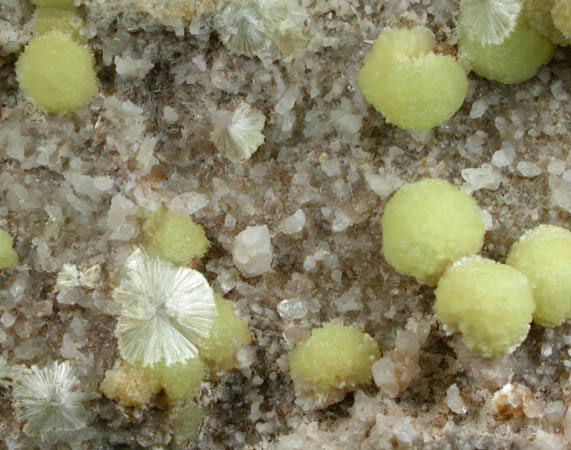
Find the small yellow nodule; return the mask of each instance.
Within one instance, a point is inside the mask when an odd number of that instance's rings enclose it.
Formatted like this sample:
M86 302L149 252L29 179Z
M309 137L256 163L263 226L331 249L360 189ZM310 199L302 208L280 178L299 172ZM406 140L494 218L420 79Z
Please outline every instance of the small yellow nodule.
M531 288L527 279L522 273L512 267L484 258L474 256L459 260L443 274L435 291L436 300L435 309L439 319L449 333L459 332L467 348L480 354L485 357L500 357L512 353L523 341L527 335L535 306Z
M94 68L94 59L89 49L75 41L70 35L59 31L51 31L35 37L31 40L16 64L16 73L19 84L23 92L38 108L50 113L59 114L66 114L88 105L98 89L98 83Z
M195 258L204 256L208 248L209 243L203 228L197 224L187 215L180 216L163 207L150 215L144 222L142 229L146 248L156 253L162 257L177 265L185 265L191 262Z
M571 318L571 232L565 228L549 225L541 225L524 234L511 248L506 263L520 271L529 279L536 304L533 321L547 327L554 327Z
M462 257L476 254L481 249L485 232L480 210L475 201L468 195L442 179L425 179L418 182L403 185L386 204L381 223L382 227L383 253L385 260L400 273L411 276L430 286L435 286L439 278L449 264Z
M194 397L198 394L203 379L205 375L205 367L200 358L196 357L186 360L185 362L166 365L163 361L151 367L143 368L143 371L149 379L157 382L164 391L170 404L174 404L181 403Z
M320 328L313 330L310 338L297 346L292 352L289 357L290 374L297 388L313 391L318 394L327 395L335 391L351 391L359 385L370 383L372 379L372 364L381 357L377 342L368 335L351 326L329 323Z
M433 53L436 43L431 33L425 28L417 27L412 29L397 29L381 34L365 58L363 66L358 75L358 85L366 100L385 116L387 122L405 129L428 130L441 124L450 118L461 106L467 93L468 83L464 70L453 57Z

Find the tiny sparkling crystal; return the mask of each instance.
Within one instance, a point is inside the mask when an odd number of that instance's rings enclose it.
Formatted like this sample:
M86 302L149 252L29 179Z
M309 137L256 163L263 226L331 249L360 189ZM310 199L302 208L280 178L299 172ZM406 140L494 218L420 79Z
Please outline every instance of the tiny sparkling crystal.
M301 319L306 316L308 310L308 306L306 302L300 299L294 298L282 300L278 305L277 308L279 314L283 319L288 320L292 320Z

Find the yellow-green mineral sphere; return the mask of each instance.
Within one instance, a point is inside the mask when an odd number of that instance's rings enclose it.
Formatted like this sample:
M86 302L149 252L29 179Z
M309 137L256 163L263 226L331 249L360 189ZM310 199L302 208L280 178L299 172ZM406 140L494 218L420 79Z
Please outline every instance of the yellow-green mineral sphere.
M48 8L69 9L74 8L74 0L30 0L33 4L40 8Z
M209 243L203 228L197 224L187 215L177 215L165 208L161 208L152 214L144 223L142 229L144 237L145 245L148 249L177 265L185 265L191 262L195 258L204 256L207 250Z
M522 273L510 266L477 256L472 256L458 261L447 270L441 278L435 291L436 300L435 309L439 319L449 333L459 332L467 348L486 357L500 357L512 353L523 341L527 335L535 306L531 288L527 278Z
M3 230L0 230L0 269L11 269L17 266L19 262L19 258L17 253L13 248L13 240L11 236Z
M565 10L565 2L569 5L569 0L523 0L522 18L533 28L556 44L563 46L571 45L571 36L563 34L563 30L570 25L564 21L569 18L569 12Z
M525 23L520 21L510 35L500 44L482 45L481 40L472 40L461 25L460 30L460 38L459 43L461 52L470 62L474 71L479 75L489 80L496 81L506 84L517 84L528 80L535 76L540 66L549 62L555 53L555 45L546 38Z
M320 328L312 330L311 337L297 346L289 356L290 375L297 387L302 387L325 395L337 390L349 391L360 385L370 383L372 375L372 363L381 357L377 342L367 334L360 331L354 327L330 323Z
M536 309L533 318L534 322L550 327L554 327L571 318L571 232L565 228L549 225L541 225L524 234L518 242L514 243L509 253L506 263L522 272L530 281L536 305Z
M386 261L400 273L411 276L430 286L434 286L448 265L459 258L477 253L481 249L485 232L480 210L476 202L468 195L444 180L435 178L403 185L386 204L381 223L382 227L382 236L383 254Z
M98 89L98 84L94 67L94 59L89 49L75 41L69 34L58 31L52 31L37 36L32 39L20 57L16 65L17 79L22 90L35 106L47 112L57 114L66 114L88 105Z
M39 35L54 31L60 31L71 36L75 40L81 43L85 42L85 38L81 36L81 30L85 25L83 20L75 11L52 8L38 8L35 13L34 18L34 26L36 34Z
M417 27L410 29L395 29L380 35L364 60L364 64L358 75L358 85L366 100L386 118L387 122L405 129L428 130L441 124L450 118L461 106L467 93L468 83L465 71L453 57L433 53L436 43L431 33L425 28Z
M232 302L223 298L220 294L215 294L216 310L217 314L214 320L212 328L208 339L203 341L199 346L200 356L215 370L230 370L235 364L235 356L239 350L249 345L251 341L247 323L235 315L234 306Z
M184 362L167 365L163 361L153 366L142 369L150 381L158 382L163 389L169 402L173 404L185 401L191 399L197 395L200 389L201 383L205 375L205 367L199 357L191 358Z

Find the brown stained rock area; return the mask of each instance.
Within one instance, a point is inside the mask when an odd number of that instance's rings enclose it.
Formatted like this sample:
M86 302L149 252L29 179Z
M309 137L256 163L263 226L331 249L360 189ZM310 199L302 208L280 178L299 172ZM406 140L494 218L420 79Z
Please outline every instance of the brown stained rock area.
M318 449L397 448L544 448L564 449L571 438L570 416L571 328L569 322L552 330L533 325L526 341L511 357L490 362L468 352L457 338L448 337L433 318L433 291L395 272L382 258L380 220L387 197L402 183L439 176L471 192L487 215L483 255L503 262L511 244L528 229L544 222L569 228L571 215L570 52L565 48L529 82L507 87L470 75L470 92L461 110L447 123L427 134L415 135L391 126L365 102L356 85L356 75L371 42L385 26L421 24L433 30L442 48L455 47L457 1L294 1L305 18L295 39L276 42L257 57L238 57L227 50L218 39L212 12L191 18L188 7L199 2L85 2L86 34L95 56L102 91L89 108L61 118L42 114L25 101L15 81L14 63L30 35L33 9L25 0L5 0L0 13L0 51L0 227L12 235L22 264L17 270L0 272L0 353L10 364L43 365L54 359L72 361L77 367L82 389L95 392L118 356L114 330L119 307L112 301L112 287L127 256L141 241L136 212L159 202L186 213L203 226L211 245L206 256L193 264L217 290L233 301L238 315L249 323L254 348L239 355L239 369L214 375L203 385L199 400L205 411L204 425L196 442L187 448ZM400 382L396 394L388 396L374 384L323 410L305 414L297 405L287 366L287 353L315 327L334 319L366 331L379 342L383 354L398 366ZM51 448L162 448L173 439L164 398L159 395L143 408L125 408L104 397L91 403L92 419L82 447L64 436ZM212 110L229 110L242 100L265 115L264 143L249 161L236 165L222 156L210 141ZM271 271L246 279L232 261L234 238L248 226L268 226L273 254ZM0 388L0 447L39 448L15 419L9 388ZM79 286L57 292L54 287L63 264L75 264L80 272L100 263L102 280L94 287ZM400 350L396 335L414 323L431 323L430 331L413 352ZM494 410L493 398L508 382L524 391L510 414ZM289 298L302 303L301 316L290 320L277 305ZM296 213L295 227L283 224ZM126 12L117 5L135 5Z

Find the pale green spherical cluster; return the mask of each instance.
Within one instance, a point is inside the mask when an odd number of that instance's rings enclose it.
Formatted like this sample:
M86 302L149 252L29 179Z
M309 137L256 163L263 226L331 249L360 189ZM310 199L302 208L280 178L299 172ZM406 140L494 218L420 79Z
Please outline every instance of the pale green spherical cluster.
M527 278L517 270L510 266L476 256L472 256L458 261L446 271L440 280L435 291L436 300L435 309L439 319L449 333L459 332L466 347L486 357L500 357L512 353L527 336L535 307L532 291Z
M234 307L232 302L223 298L220 294L215 294L216 308L217 313L208 339L202 341L198 346L201 356L214 371L225 370L231 370L235 365L235 357L239 350L249 345L251 341L251 337L249 332L247 323L241 319L235 314Z
M146 248L177 265L185 265L191 262L195 258L203 257L208 249L209 243L203 228L197 224L187 215L176 215L166 208L160 208L145 219L142 228Z
M16 74L20 87L26 96L36 107L47 112L57 114L66 114L88 105L98 90L98 83L94 67L94 59L89 49L79 43L69 34L58 31L50 31L32 38L16 64Z
M312 330L311 337L297 346L289 356L290 375L298 390L310 390L319 395L329 395L333 392L354 390L357 386L370 383L372 375L371 369L374 361L378 360L381 356L377 342L368 335L351 326L329 323L320 328Z
M533 318L534 322L549 327L554 327L571 318L571 232L565 228L549 225L541 225L524 234L518 242L514 243L508 255L506 263L520 271L529 279L536 305L536 309Z
M395 29L381 34L365 58L363 66L358 75L358 84L366 100L385 116L387 122L405 129L428 130L441 124L450 118L461 106L466 96L468 85L466 74L461 66L453 57L434 53L436 42L432 34L425 28L418 27L410 29Z
M535 76L540 66L549 62L555 53L555 45L524 22L520 21L508 37L500 44L483 45L480 40L470 38L464 27L460 26L460 34L459 47L461 52L471 64L474 72L489 80L496 81L506 84L516 84L526 81Z
M19 256L13 248L13 240L11 236L3 230L0 229L0 270L5 269L12 269L18 265L19 261Z
M571 45L571 36L570 32L571 22L571 5L569 0L523 0L522 18L532 27L540 33L548 38L554 43L558 45L565 46Z
M482 246L485 232L480 210L476 202L468 195L442 179L425 179L415 183L406 184L398 190L385 206L385 210L381 221L383 253L385 260L400 273L411 276L430 286L435 286L439 278L449 264L462 257L478 253Z

